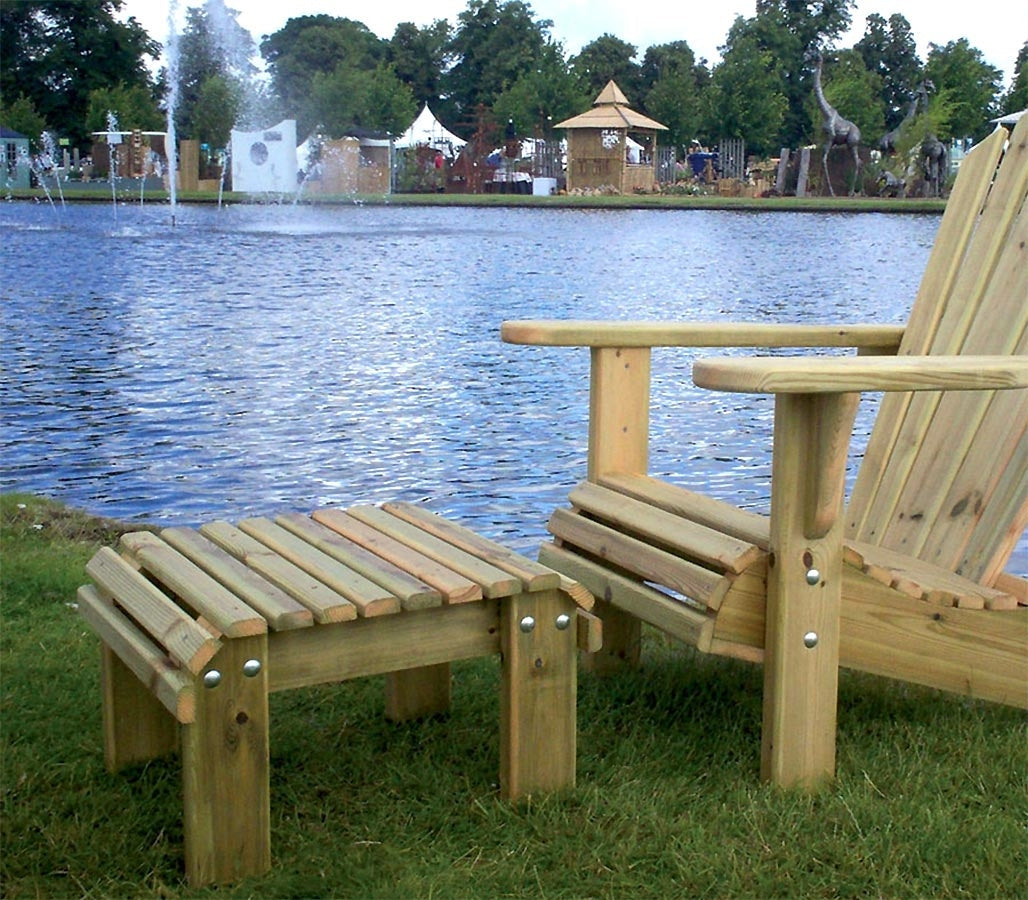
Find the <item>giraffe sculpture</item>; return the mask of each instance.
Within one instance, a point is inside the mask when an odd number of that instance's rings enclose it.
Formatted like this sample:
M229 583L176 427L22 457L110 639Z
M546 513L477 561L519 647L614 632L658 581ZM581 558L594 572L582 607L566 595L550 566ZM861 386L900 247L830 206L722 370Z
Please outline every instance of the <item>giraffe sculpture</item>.
M941 196L948 158L948 149L938 138L934 132L928 132L921 144L920 151L924 176L925 195L935 197ZM928 95L930 89L935 89L931 81L922 83L919 87L920 99L924 106L925 114L928 109Z
M906 113L899 125L884 134L878 142L878 148L883 154L890 155L894 154L896 150L896 143L904 127L915 118L921 98L922 83L917 94L910 101Z
M861 166L858 150L861 138L860 130L855 124L842 117L827 101L822 90L822 56L818 53L814 84L817 101L822 114L822 126L824 134L824 146L822 158L823 171L831 196L835 196L830 179L827 162L829 153L833 146L844 145L850 150L854 161L855 172L859 173Z

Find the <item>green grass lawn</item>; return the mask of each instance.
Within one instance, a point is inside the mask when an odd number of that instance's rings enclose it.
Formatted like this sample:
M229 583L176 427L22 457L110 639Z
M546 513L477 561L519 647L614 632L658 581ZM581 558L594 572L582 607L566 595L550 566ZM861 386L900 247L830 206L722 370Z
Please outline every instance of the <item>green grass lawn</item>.
M565 195L541 196L503 194L394 193L386 195L304 195L299 201L299 206L391 206L500 207L604 209L712 209L745 211L850 212L904 213L909 214L942 213L946 200L918 198L893 199L869 196L811 197L732 197L715 194L683 195L679 194ZM268 196L228 191L220 196L215 192L180 192L176 194L177 202L185 204L202 204L251 205L272 202ZM70 192L64 198L65 202L111 203L109 187L98 182L95 190ZM41 188L9 191L13 199L46 202L47 198ZM138 191L130 187L122 187L118 193L119 202L128 206L139 202ZM146 195L145 204L167 204L171 198L167 191L154 191Z
M177 760L165 760L109 776L102 763L98 640L72 607L85 562L99 544L115 540L119 528L33 497L0 496L0 727L2 734L0 893L3 897L315 897L394 898L518 897L663 898L698 897L1023 898L1028 896L1028 749L1025 713L844 671L841 677L837 781L813 797L759 784L760 668L701 656L648 632L643 669L615 678L580 677L578 788L572 791L511 806L498 798L498 664L490 659L454 665L453 713L424 722L396 726L383 720L380 678L279 694L271 697L272 872L223 889L191 890L183 883L180 775Z

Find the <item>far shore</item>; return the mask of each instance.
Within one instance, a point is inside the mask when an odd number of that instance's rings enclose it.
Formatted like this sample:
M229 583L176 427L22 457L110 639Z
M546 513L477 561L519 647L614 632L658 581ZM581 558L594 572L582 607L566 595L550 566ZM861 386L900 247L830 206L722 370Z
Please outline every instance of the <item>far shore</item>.
M686 195L682 194L580 195L561 194L546 196L507 194L401 193L383 195L324 195L303 193L295 202L301 206L349 206L353 205L400 206L568 208L589 209L724 210L758 212L766 211L924 214L941 213L945 206L945 199L912 198L846 197L812 197L798 198L793 196L735 197L712 194ZM111 190L108 183L97 183L95 191L81 186L64 193L63 200L53 189L49 199L43 189L11 190L5 195L9 200L62 203L112 203ZM219 197L215 192L179 192L176 196L176 203L196 204L251 205L294 203L293 194L251 194L227 191ZM133 204L141 202L138 185L129 180L126 186L117 188L118 203ZM170 192L157 190L144 194L142 203L171 203Z

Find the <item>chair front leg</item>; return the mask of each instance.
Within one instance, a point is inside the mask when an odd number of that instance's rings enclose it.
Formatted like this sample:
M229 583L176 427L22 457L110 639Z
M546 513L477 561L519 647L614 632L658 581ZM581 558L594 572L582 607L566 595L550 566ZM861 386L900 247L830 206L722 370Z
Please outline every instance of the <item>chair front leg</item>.
M768 572L761 777L781 786L816 787L834 777L842 567L843 499L846 456L859 394L778 394L776 398L772 473L771 536Z

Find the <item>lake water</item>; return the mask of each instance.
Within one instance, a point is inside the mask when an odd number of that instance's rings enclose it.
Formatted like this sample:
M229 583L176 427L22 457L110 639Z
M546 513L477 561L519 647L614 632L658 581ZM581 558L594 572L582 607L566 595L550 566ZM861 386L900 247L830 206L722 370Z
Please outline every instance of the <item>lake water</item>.
M104 516L175 525L397 498L417 501L529 554L543 538L548 513L584 475L589 352L504 345L498 338L500 322L508 318L592 318L841 322L904 322L939 222L937 216L674 211L436 208L389 206L179 206L175 228L167 205L70 204L66 207L11 202L1 205L3 341L0 345L0 489L36 492ZM664 350L655 356L652 472L758 509L768 505L771 402L702 392L690 385L691 351ZM874 411L874 397L865 400L857 430L863 435Z

